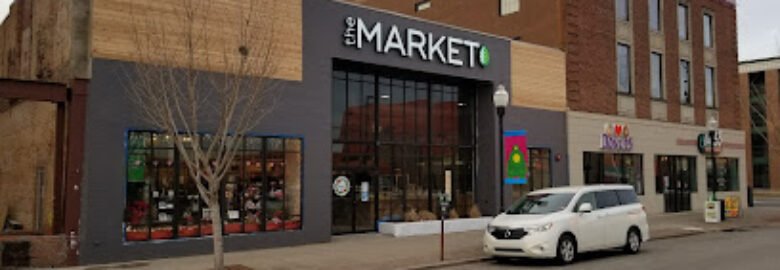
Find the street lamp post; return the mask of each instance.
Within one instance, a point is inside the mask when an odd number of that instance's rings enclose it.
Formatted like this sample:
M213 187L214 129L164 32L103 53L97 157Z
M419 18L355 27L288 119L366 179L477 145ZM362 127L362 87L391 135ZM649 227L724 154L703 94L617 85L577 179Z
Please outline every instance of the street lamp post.
M508 105L509 101L509 94L503 84L499 84L496 89L493 96L494 105L495 105L498 118L499 132L499 147L498 156L499 168L500 168L498 176L500 191L499 195L500 207L500 212L504 212L504 184L503 180L504 172L504 144L503 135L504 137L503 117L505 113L505 110Z
M713 176L712 185L713 183L712 192L712 201L717 201L716 193L719 187L718 178L718 173L717 162L715 152L715 138L717 133L718 125L718 121L713 115L708 122L707 125L709 133L710 141L710 147L709 151L710 157L713 163L712 167L713 171Z

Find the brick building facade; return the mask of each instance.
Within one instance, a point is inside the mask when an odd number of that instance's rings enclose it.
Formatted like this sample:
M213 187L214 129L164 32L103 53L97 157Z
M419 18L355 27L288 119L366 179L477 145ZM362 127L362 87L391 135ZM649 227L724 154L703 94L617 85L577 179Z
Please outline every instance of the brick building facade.
M495 34L562 49L566 54L566 97L571 184L596 183L588 179L588 160L593 157L608 159L622 158L633 153L642 165L633 170L642 170L635 178L637 188L657 191L643 196L643 201L650 204L650 211L654 212L699 209L708 195L704 191L713 186L742 198L745 203L749 170L745 147L745 124L742 112L747 98L739 89L737 70L736 8L734 1L722 0L571 0L549 1L545 0L421 1L349 0L361 4ZM717 119L721 133L723 149L717 162L718 178L709 176L714 163L697 149L697 136L707 132L706 124L711 119ZM607 152L598 142L602 126L631 125L635 148ZM686 165L684 170L695 170L696 183L680 179L672 173L678 165L669 165L669 170L662 170L667 162L676 163L680 158L689 159L692 165ZM683 193L682 207L669 206L669 200ZM726 186L709 183L719 178L728 178ZM621 73L621 61L626 61L627 72ZM618 54L622 50L627 51L625 58ZM539 19L530 23L523 19ZM673 188L675 182L684 187ZM621 171L632 171L620 166ZM667 132L654 132L660 128ZM640 131L651 134L636 134Z

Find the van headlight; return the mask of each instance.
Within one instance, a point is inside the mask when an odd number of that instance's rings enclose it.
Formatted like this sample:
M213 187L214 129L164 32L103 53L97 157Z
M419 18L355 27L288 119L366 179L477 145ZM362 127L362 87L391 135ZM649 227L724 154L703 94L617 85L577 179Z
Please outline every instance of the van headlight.
M530 232L543 232L547 231L551 229L553 225L553 223L548 223L540 226L534 227L530 227L526 229Z
M488 225L486 230L487 230L488 233L493 233L496 229L496 227L491 225Z

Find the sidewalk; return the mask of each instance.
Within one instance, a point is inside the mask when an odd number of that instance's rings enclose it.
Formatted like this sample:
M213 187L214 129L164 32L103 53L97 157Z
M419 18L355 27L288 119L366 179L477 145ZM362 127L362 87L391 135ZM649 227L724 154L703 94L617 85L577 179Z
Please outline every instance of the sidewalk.
M281 248L233 252L225 254L226 265L233 265L235 269L271 269L275 270L298 269L413 269L430 268L442 265L439 261L439 235L397 238L374 234L336 236L328 243ZM716 231L767 226L780 226L780 207L756 207L748 210L741 218L727 220L723 223L715 224L707 224L703 222L703 214L699 212L657 215L649 217L651 237L655 240ZM115 269L185 269L189 270L210 269L212 257L204 255L106 265L81 267L72 269L92 270ZM445 264L456 264L485 258L481 248L482 231L446 234Z

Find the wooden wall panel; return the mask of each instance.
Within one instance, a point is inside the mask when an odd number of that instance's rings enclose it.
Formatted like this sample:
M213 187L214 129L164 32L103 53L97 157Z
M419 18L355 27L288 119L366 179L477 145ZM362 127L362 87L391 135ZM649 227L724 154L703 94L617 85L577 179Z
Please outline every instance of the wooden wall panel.
M0 27L0 77L19 79L61 82L67 82L71 76L70 57L71 26L70 13L71 2L63 0L15 0L11 8L8 16Z
M187 20L178 15L182 10L179 6L181 0L100 0L93 3L93 20L92 47L93 57L136 62L146 62L169 63L170 56L185 56L184 31ZM252 0L259 8L257 22L252 28L257 33L270 33L274 50L273 56L276 73L270 77L288 80L302 80L302 0ZM204 35L210 42L203 46L198 46L199 54L204 60L207 55L210 60L199 61L196 68L219 72L229 72L234 69L229 64L215 59L222 59L225 50L231 50L238 47L239 27L235 27L235 18L240 18L248 8L247 2L230 0L211 0L209 6L204 8L209 15L197 19L198 24L206 22ZM160 33L162 28L167 34L162 46L156 47L166 51L161 53L157 52L140 56L138 52L138 41L150 36L146 33Z
M561 111L566 110L566 61L564 52L554 48L544 47L521 42L512 42L511 49L511 105Z

